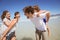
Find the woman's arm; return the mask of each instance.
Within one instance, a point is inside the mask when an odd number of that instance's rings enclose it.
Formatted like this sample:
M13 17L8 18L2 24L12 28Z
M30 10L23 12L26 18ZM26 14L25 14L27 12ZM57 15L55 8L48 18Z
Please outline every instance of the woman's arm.
M12 20L8 28L8 29L5 30L2 36L2 40L5 35L6 37L6 34L10 31L13 26L14 28L15 23L16 25L17 20Z

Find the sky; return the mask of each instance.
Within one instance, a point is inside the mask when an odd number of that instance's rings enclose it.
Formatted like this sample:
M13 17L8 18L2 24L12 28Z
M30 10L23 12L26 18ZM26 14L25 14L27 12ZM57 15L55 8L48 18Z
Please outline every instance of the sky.
M60 14L60 0L0 0L0 17L1 15L4 10L8 10L11 14L11 18L15 17L14 16L14 14L16 11L20 12L20 15L22 19L23 19L27 18L24 16L23 8L27 6L31 6L38 5L41 10L46 10L50 11L51 15L56 14Z

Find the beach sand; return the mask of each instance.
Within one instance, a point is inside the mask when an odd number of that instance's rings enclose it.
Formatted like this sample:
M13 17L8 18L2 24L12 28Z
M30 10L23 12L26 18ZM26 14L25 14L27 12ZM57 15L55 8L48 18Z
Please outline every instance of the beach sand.
M35 27L31 21L21 21L23 22L19 22L16 30L16 39L19 40L35 40ZM60 40L60 16L56 16L58 17L51 17L48 24L50 28L51 32L51 36L47 39L50 40Z
M17 40L35 40L35 26L31 23L33 22L27 21L23 21L25 22L20 22L18 28L17 26L16 34L17 36L16 35ZM48 22L51 32L51 36L47 39L50 40L60 40L60 30L59 32L60 28L60 18L59 20L60 17L52 17L51 19L50 17L49 24Z

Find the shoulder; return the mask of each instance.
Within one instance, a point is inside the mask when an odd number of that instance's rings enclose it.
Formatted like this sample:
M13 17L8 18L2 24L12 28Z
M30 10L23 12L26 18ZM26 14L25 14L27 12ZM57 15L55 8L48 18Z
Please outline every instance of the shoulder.
M12 19L12 21L16 21L16 19Z
M4 17L3 22L7 21L7 18L5 18Z
M12 22L16 22L18 20L16 19L12 19Z

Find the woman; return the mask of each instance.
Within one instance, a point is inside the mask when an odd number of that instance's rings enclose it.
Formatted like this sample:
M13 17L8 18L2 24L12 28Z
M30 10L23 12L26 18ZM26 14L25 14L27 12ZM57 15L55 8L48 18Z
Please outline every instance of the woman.
M50 17L50 12L48 11L39 9L39 8L36 4L34 7L33 5L34 11L34 16L35 14L38 18L39 16L43 18L43 22L45 23L48 33L48 36L50 36L50 30L48 26L48 22ZM36 30L37 33L39 30ZM37 36L35 37L37 38ZM40 38L40 37L39 36L39 38ZM45 39L46 39L46 38L45 37ZM38 39L36 39L36 40L37 40Z
M18 11L17 13L16 11L15 16L14 18L8 26L9 27L5 30L7 31L4 31L2 38L3 39L4 37L5 35L6 37L7 39L8 40L16 40L15 32L16 26L15 26L18 21L18 20L20 16ZM7 34L8 34L7 37L6 34Z

